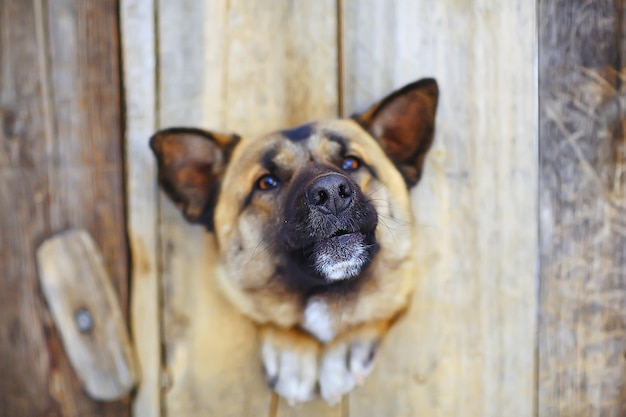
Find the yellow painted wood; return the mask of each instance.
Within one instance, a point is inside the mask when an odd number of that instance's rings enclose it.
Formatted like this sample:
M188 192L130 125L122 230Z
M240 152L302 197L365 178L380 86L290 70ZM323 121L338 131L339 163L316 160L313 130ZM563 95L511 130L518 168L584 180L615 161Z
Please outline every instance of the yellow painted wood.
M162 0L158 3L157 17L159 77L159 127L191 126L255 136L272 130L295 125L312 119L336 116L337 110L337 64L335 2L330 0L311 2L265 4L250 0L175 2ZM180 214L163 195L160 201L161 258L163 263L163 335L169 384L163 400L167 416L264 416L271 412L285 415L284 404L274 402L264 380L254 326L230 306L217 290L212 276L215 263L213 238L199 227L186 224ZM316 416L337 415L323 411Z
M159 281L157 251L158 214L157 209L158 193L156 181L156 163L148 148L148 141L156 126L156 94L155 83L156 71L154 5L153 0L123 0L120 4L120 22L122 33L124 92L126 108L126 130L125 138L126 152L127 228L132 260L131 271L130 321L141 372L141 382L133 399L132 414L137 417L157 417L161 415L161 363Z
M427 159L424 178L413 194L420 246L417 250L421 269L412 308L383 344L377 367L365 386L350 395L349 414L357 417L434 415L455 416L532 416L534 399L536 279L537 209L534 61L535 7L533 2L484 0L472 2L454 0L432 1L343 1L344 103L346 114L365 108L369 103L394 88L424 76L432 76L438 79L441 92L435 145Z

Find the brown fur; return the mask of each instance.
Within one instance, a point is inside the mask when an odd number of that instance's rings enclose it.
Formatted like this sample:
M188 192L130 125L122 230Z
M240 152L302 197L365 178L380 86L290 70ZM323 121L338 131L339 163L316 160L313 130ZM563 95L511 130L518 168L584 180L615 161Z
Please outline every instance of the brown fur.
M220 255L218 279L225 295L241 312L262 326L261 340L277 352L288 348L316 358L340 344L362 339L377 344L392 323L408 305L415 277L412 255L416 245L408 188L418 183L426 153L432 143L438 88L433 80L422 80L395 92L361 115L351 119L321 121L302 127L300 133L276 132L257 139L242 138L190 129L171 129L157 132L150 142L159 162L159 180L164 189L180 207L188 220L202 223L215 233ZM287 217L282 214L290 209L288 199L291 183L315 166L349 177L374 208L378 217L375 238L379 249L368 266L356 278L329 285L299 287L292 282L299 278L287 268L289 255L276 250L276 242ZM280 172L281 186L271 192L255 191L255 183L266 174ZM319 333L311 326L307 327L306 309L313 304L322 309ZM344 155L356 156L363 164L358 170L343 174L340 168ZM322 386L322 392L328 400L336 394L326 394ZM287 388L276 389L288 397ZM329 378L320 374L320 385ZM293 400L309 399L294 394Z

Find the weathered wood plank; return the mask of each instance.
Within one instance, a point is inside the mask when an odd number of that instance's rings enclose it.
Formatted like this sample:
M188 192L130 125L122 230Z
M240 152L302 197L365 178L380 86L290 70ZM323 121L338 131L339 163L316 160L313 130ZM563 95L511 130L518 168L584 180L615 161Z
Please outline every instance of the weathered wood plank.
M570 2L562 0L539 3L540 175L540 236L541 282L540 291L538 416L623 416L626 412L626 362L624 354L626 342L626 195L624 119L623 54L626 43L622 30L625 5L620 1Z
M255 135L315 118L335 116L337 101L336 78L337 68L335 3L330 0L294 3L268 3L243 0L231 1L161 2L158 7L160 126L193 125L215 130L234 131L246 135ZM272 412L271 396L263 378L254 327L228 304L216 290L211 273L217 260L207 255L213 250L214 241L204 230L184 224L182 217L164 197L161 203L162 256L164 268L164 333L166 360L172 384L165 398L167 414L181 416L261 416ZM282 414L282 404L277 404L278 412Z
M537 169L535 159L533 49L535 10L533 2L515 1L506 3L492 0L469 2L391 1L387 2L343 0L344 104L346 115L362 109L394 88L424 76L433 76L439 80L441 94L435 146L427 160L424 177L413 196L418 227L420 272L412 309L385 341L376 369L365 385L350 396L349 415L360 417L390 415L503 416L533 416L536 288L536 187Z
M131 271L132 287L130 312L131 326L141 370L141 383L133 399L132 413L138 417L157 417L161 415L161 350L160 327L161 320L160 297L160 279L158 271L158 196L155 161L148 149L148 140L156 128L156 48L155 3L150 0L122 0L120 10L122 32L124 92L126 114L125 137L126 154L127 228L131 252Z
M122 304L126 305L127 275L121 173L121 135L116 1L106 0L88 2L64 0L52 2L4 0L0 4L0 103L3 124L0 134L0 262L2 270L0 297L0 373L4 376L0 381L0 412L4 415L27 416L31 415L64 416L84 415L117 416L129 415L127 401L101 405L87 398L69 365L39 292L34 260L34 248L46 235L69 226L84 227L93 235L102 251Z
M35 240L47 231L45 198L48 187L45 171L45 142L37 138L46 137L41 95L32 94L43 87L37 69L39 62L34 2L16 0L0 2L0 239L0 357L0 393L0 411L4 415L62 415L61 404L57 404L49 391L47 381L50 376L60 380L57 357L46 341L43 304L37 293L37 275L34 260Z

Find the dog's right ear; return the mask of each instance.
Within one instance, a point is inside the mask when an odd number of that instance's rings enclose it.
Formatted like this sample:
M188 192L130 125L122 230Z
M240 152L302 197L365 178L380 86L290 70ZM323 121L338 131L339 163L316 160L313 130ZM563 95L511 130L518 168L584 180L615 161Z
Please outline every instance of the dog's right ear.
M209 230L213 231L213 213L217 198L222 177L227 165L231 152L239 140L239 136L220 134L192 128L171 128L158 131L150 138L150 146L158 161L158 177L160 186L177 205L189 222L203 224Z

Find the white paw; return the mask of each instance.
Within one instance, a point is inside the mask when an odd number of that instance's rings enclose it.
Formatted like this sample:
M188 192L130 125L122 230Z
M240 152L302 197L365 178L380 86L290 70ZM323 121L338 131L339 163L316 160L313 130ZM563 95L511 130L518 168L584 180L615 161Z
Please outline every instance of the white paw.
M341 401L342 396L350 391L357 385L362 385L367 375L371 372L378 347L378 340L365 340L355 339L349 342L343 342L331 345L325 350L321 358L319 383L320 387L320 394L328 404L334 405Z
M317 379L317 350L313 348L309 349L303 348L293 349L282 347L278 347L266 339L262 344L261 350L262 358L269 386L292 406L310 400L314 397Z

